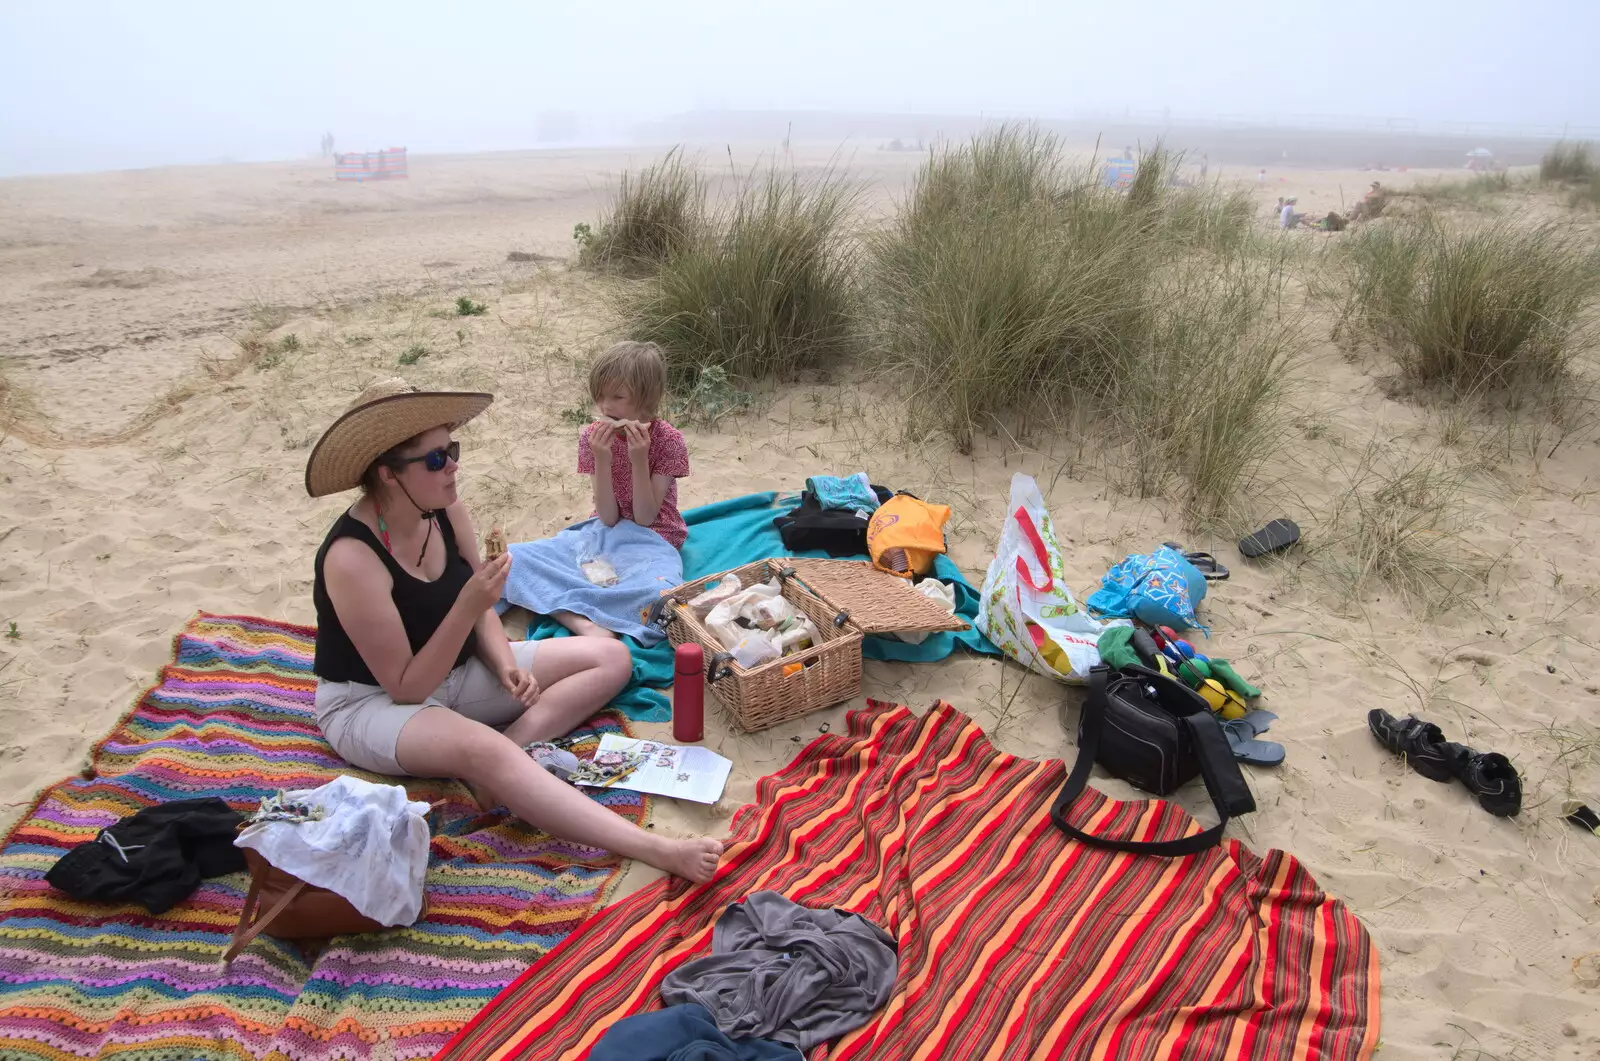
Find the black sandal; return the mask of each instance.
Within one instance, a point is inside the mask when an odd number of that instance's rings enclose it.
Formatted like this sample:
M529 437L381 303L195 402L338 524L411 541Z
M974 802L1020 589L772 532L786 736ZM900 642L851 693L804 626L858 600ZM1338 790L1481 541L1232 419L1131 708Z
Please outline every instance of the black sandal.
M1177 551L1204 576L1206 581L1222 581L1229 578L1230 573L1226 567L1220 564L1211 553L1200 551L1183 551L1181 546L1174 542L1165 542L1164 545Z
M1228 579L1230 574L1227 568L1219 563L1212 554L1205 552L1186 552L1183 557L1199 570L1207 581L1220 581Z
M1565 820L1595 835L1600 838L1600 815L1579 800L1569 799L1563 802L1561 810Z
M1421 775L1437 782L1449 782L1458 776L1458 763L1470 754L1463 746L1445 741L1438 725L1410 716L1397 720L1384 709L1372 709L1368 716L1368 725L1375 738L1393 753L1403 756L1408 764Z

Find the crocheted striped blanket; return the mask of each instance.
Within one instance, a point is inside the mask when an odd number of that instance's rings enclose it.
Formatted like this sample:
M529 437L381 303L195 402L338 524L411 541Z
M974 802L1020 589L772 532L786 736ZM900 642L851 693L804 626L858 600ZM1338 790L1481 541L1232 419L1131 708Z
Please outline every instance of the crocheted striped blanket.
M999 752L971 720L943 703L919 717L903 707L876 703L849 714L849 732L817 738L787 767L757 783L757 803L738 811L718 875L706 886L663 879L599 913L516 981L438 1055L438 1061L579 1061L616 1020L661 1006L660 983L679 964L710 952L714 926L729 904L768 888L807 906L847 908L884 927L899 945L898 979L886 1007L861 1027L809 1052L810 1061L1024 1061L1367 1061L1377 1044L1379 991L1376 949L1362 925L1342 903L1324 893L1294 858L1278 850L1257 856L1235 840L1181 859L1127 854L1069 840L1048 814L1068 772L1062 760L1027 760ZM1090 788L1067 811L1078 828L1107 838L1161 840L1192 834L1200 828L1180 807L1164 801L1117 802Z
M206 881L187 901L158 917L138 906L75 902L46 884L44 873L68 848L93 839L99 829L154 803L217 795L246 813L276 790L316 787L344 772L387 781L352 769L323 741L314 719L313 630L253 618L200 615L175 639L175 659L127 717L94 749L91 771L46 790L0 847L0 1059L76 1059L404 1059L430 1056L492 997L602 905L624 864L612 855L559 841L505 816L481 815L461 784L415 779L407 785L413 799L449 802L434 814L426 915L413 927L334 940L317 954L262 935L225 970L219 961L240 912L248 879L243 873ZM648 816L646 798L620 789L595 797L635 823ZM627 732L622 716L608 711L589 723L594 741L604 731Z

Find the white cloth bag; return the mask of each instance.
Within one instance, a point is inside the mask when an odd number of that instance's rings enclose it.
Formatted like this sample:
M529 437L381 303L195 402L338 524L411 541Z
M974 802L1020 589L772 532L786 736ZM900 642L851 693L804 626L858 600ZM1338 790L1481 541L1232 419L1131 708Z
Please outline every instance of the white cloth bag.
M313 885L333 891L349 901L358 912L386 926L412 925L420 915L423 905L423 884L428 862L430 833L426 818L430 804L408 800L402 786L377 784L350 776L342 776L318 788L286 793L291 800L324 808L324 818L303 822L269 821L247 826L235 840L235 847L256 849L271 865Z
M994 560L987 570L976 620L979 629L1004 653L1039 674L1070 682L1085 682L1091 669L1101 661L1096 642L1107 626L1125 623L1104 623L1091 619L1081 608L1066 584L1064 568L1050 516L1033 477L1018 472L1012 479L1009 507ZM1030 624L1040 628L1047 643L1059 651L1036 644L1029 630ZM1047 659L1047 652L1066 667L1060 670Z

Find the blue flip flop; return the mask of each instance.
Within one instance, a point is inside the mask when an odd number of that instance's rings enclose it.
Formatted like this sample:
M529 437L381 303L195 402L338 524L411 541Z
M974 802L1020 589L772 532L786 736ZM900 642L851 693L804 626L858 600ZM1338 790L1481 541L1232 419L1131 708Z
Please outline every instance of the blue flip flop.
M1273 712L1263 709L1251 709L1238 721L1248 724L1254 735L1258 736L1268 730L1272 722L1277 720L1277 716Z
M1257 739L1255 727L1247 717L1222 723L1231 750L1238 761L1265 766L1282 764L1287 752L1281 744Z

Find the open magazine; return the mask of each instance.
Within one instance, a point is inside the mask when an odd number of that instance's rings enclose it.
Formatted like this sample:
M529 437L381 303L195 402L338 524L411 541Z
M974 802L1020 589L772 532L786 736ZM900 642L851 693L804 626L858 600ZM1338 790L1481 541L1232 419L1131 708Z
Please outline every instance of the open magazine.
M643 756L643 761L630 773L615 782L613 786L645 793L683 799L708 804L715 803L721 796L732 766L731 760L700 746L682 746L606 733L601 738L597 755L612 752Z

